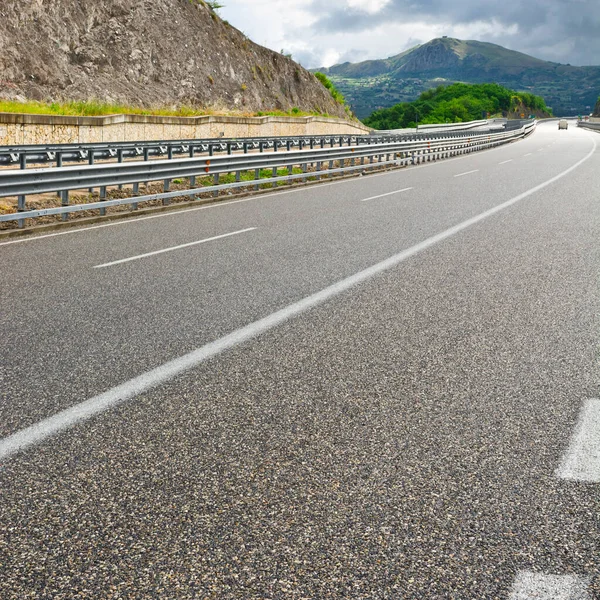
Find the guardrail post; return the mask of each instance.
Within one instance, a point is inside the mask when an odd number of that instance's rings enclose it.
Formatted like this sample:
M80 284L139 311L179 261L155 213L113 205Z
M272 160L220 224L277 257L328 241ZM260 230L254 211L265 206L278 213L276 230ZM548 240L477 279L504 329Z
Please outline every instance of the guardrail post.
M169 179L165 179L163 183L163 191L166 193L170 191L170 186L171 180ZM162 198L162 206L166 206L170 204L170 199L166 198Z
M121 148L119 148L117 152L118 159L118 163L122 163L124 159L123 153L123 149ZM124 186L120 185L118 187L119 190L122 190Z
M214 185L219 185L220 180L220 176L219 173L215 173L213 179ZM217 189L213 193L213 197L218 197L219 193Z
M17 212L25 212L26 208L26 195L18 195L18 203ZM21 152L19 157L20 169L26 169L27 161L27 156L25 152ZM21 218L18 222L18 228L24 228L25 224L25 220Z
M171 179L166 179L163 183L163 190L165 193L170 191ZM167 156L168 160L173 160L173 146L168 144L167 151ZM170 204L170 198L162 198L162 206L166 206Z
M100 189L100 197L99 199L101 202L106 200L106 188L107 187L103 186ZM102 216L106 215L106 207L101 207L100 210L100 215Z
M88 164L90 165L94 165L94 150L91 148L90 147L88 158ZM94 189L93 187L88 189L89 193L92 194L94 193Z
M69 190L63 190L61 193L61 205L64 207L69 205ZM62 213L61 218L63 222L68 220L70 214L66 213Z
M149 159L149 148L147 147L144 148L143 158L146 163ZM147 190L149 182L145 180L144 185L146 189Z
M259 181L260 179L260 174L261 172L259 168L256 168L254 172L254 177L256 181ZM254 186L254 190L257 191L259 190L259 185L257 182Z
M63 157L62 152L58 151L56 154L56 167L60 169L63 165ZM61 197L61 193L59 190L57 193L57 197Z
M138 194L139 196L139 183L134 183L133 186L133 194L137 196ZM138 204L139 203L136 202L132 203L132 210L138 210Z
M272 170L272 177L277 177L278 171L277 167L273 167ZM274 145L274 152L276 152L278 151L278 147L277 140L275 140ZM272 185L273 188L276 188L278 184L276 183L278 182L273 182Z
M190 176L189 179L190 188L194 188L196 184L196 176ZM190 145L189 153L189 157L193 159L195 152L194 145Z

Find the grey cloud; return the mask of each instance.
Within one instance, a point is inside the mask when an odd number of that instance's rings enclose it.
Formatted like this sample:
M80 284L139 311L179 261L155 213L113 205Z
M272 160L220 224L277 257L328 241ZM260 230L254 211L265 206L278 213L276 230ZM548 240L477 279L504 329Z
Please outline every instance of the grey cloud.
M315 13L322 15L314 28L322 34L345 33L350 34L369 31L376 27L388 24L417 22L444 23L451 27L472 24L478 22L495 22L506 28L516 25L520 31L516 36L500 33L496 36L492 35L481 41L490 41L546 59L575 64L600 64L600 15L597 9L597 0L530 0L526 2L486 2L482 0L459 0L452 2L445 0L421 0L417 2L402 0L393 0L381 11L372 15L323 0L314 0L311 5ZM565 44L572 48L566 55L562 49Z

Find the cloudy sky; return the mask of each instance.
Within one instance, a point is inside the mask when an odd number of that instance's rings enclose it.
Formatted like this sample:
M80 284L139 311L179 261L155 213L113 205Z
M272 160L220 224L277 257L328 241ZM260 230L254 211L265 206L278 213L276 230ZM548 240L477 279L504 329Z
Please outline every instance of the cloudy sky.
M441 35L496 43L547 60L575 65L600 65L600 0L301 0L220 0L225 6L219 10L220 15L256 42L278 51L282 49L307 68L327 66L346 61L356 62L374 58L385 58Z

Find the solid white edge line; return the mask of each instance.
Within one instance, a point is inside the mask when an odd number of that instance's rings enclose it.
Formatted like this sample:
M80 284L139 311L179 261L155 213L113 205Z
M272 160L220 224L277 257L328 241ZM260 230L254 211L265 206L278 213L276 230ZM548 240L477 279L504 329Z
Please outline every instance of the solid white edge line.
M361 202L365 202L397 194L408 191L413 189L415 188L409 187L407 188L406 188L390 192L367 198L365 198L360 200Z
M591 157L597 149L596 138L592 138L593 148L587 155L569 168L550 179L503 203L443 231L393 256L286 307L187 354L166 363L88 400L71 407L0 440L0 459L6 458L57 434L62 431L120 404L173 378L178 375L199 365L206 360L262 334L290 319L311 309L365 281L398 265L413 256L506 209L568 175Z
M555 472L556 476L563 479L596 483L600 482L600 399L588 399L581 408L577 423L567 449L562 458L560 465Z
M574 575L551 575L529 571L521 571L517 575L512 588L509 600L589 600L589 593L588 589L591 583L591 578Z
M254 227L241 230L208 238L201 240L163 249L142 254L131 257L110 262L94 266L91 268L98 269L108 267L125 263L173 251L222 239L248 232L257 229Z
M475 173L479 171L479 169L474 169L476 170L473 170L466 172L454 175L455 179L457 177L461 177L470 174Z

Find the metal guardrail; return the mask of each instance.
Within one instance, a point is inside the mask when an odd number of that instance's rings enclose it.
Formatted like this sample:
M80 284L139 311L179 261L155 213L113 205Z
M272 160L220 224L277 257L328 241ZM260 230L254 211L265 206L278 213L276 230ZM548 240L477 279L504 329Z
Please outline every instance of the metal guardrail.
M599 131L600 131L600 122L592 122L578 121L577 125L580 127L592 130Z
M165 205L169 199L178 196L197 196L229 188L250 187L257 189L261 184L304 179L391 165L397 166L422 162L492 147L528 135L536 127L533 122L517 130L498 133L479 133L468 136L440 137L435 139L411 141L387 141L383 143L289 151L280 151L153 161L139 161L55 168L21 169L0 171L0 197L18 196L19 200L19 213L0 215L0 222L19 220L19 226L24 226L25 219L60 213L65 221L70 212L99 209L102 215L108 206L130 204L135 210L140 202L161 199ZM58 191L62 197L62 206L30 211L25 210L26 195ZM69 206L69 190L86 189L99 188L101 201ZM107 187L133 185L134 197L106 200ZM163 180L165 190L161 193L139 196L139 183ZM170 182L177 178L190 178L190 190L170 191ZM196 176L213 176L214 185L195 188ZM219 184L220 174L236 173L236 183ZM254 180L240 181L243 171L254 171ZM273 177L266 179L259 177L263 169L273 169ZM288 168L288 176L277 176L278 168ZM294 166L301 166L302 174L293 174ZM314 166L315 172L308 170L308 165Z
M288 150L295 149L372 144L393 141L425 139L436 133L445 137L454 137L458 135L470 135L470 131L461 131L475 125L467 124L452 124L449 130L437 132L432 131L406 132L395 134L387 132L374 132L370 135L362 135L279 136L268 137L168 140L159 140L74 144L24 145L0 146L0 166L18 165L24 169L31 165L45 164L51 166L62 167L69 163L86 163L93 164L97 161L122 162L127 159L147 160L158 157L165 157L171 159L177 157L225 153L229 155L233 153L284 149ZM490 131L497 129L497 125L490 125Z

